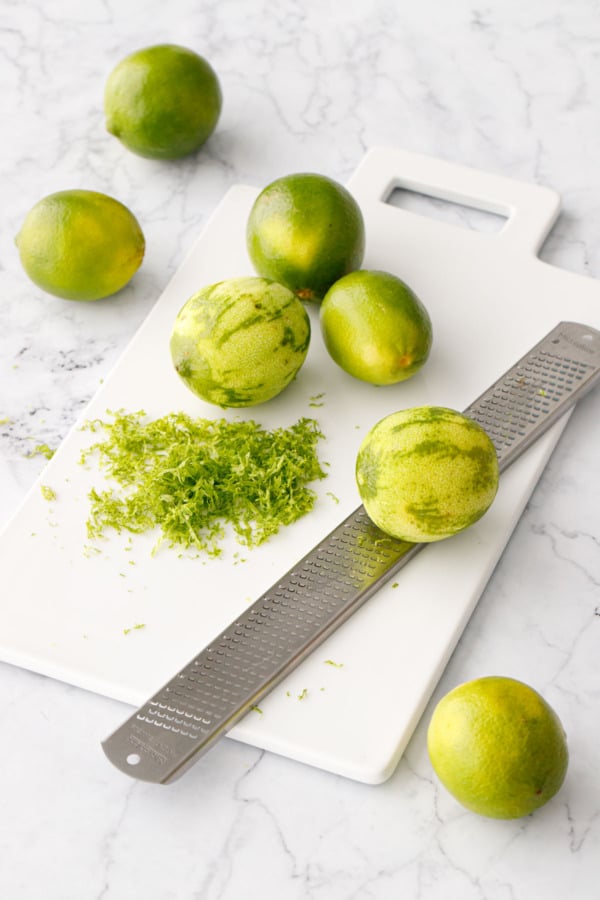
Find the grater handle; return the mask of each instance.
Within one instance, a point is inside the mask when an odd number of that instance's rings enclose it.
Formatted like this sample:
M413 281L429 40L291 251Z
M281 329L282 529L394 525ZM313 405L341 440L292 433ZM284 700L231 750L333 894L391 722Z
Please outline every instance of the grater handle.
M103 742L104 752L117 768L143 781L166 783L175 780L353 613L426 545L397 541L378 530L361 506L338 526ZM495 444L501 472L600 381L600 331L574 323L561 323L464 411L484 427Z

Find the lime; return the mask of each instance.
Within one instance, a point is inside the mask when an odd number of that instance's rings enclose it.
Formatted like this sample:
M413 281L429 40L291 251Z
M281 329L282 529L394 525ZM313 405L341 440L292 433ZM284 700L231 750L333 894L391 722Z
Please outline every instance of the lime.
M399 278L387 272L360 270L346 275L332 285L324 297L320 310L320 323L325 344L331 356L340 367L358 379L380 385L392 384L408 379L420 369L428 358L432 342L431 320L425 307L411 289Z
M487 676L462 684L443 697L434 710L428 730L428 748L432 766L443 784L462 805L481 815L506 819L522 817L547 803L558 791L564 781L568 764L568 752L565 733L557 715L544 699L532 688L521 682L507 677Z
M335 281L360 266L364 252L364 223L360 209L350 193L338 183L322 175L307 173L300 173L286 176L274 181L261 192L252 207L247 224L247 245L250 258L258 274L278 282L292 290L303 300L319 301Z
M141 156L156 159L176 159L194 152L204 144L216 127L222 107L222 96L218 78L208 62L192 50L172 44L161 44L141 49L125 57L110 73L105 87L104 104L107 130L119 139L128 149Z
M449 537L465 529L479 519L491 505L498 487L498 463L495 448L487 433L476 422L453 410L442 407L424 406L400 411L383 418L366 435L359 449L356 464L356 476L359 492L368 515L381 530L397 538L412 542L432 542Z
M31 280L46 292L68 299L92 301L114 294L127 284L141 264L145 249L145 240L138 222L131 212L120 202L105 194L84 190L67 190L46 196L30 210L16 239L23 267Z
M179 312L173 327L170 346L174 366L188 388L208 402L225 407L251 406L265 402L281 392L295 377L306 357L310 338L310 322L304 306L293 293L283 286L258 277L244 277L231 279L207 286L192 296Z

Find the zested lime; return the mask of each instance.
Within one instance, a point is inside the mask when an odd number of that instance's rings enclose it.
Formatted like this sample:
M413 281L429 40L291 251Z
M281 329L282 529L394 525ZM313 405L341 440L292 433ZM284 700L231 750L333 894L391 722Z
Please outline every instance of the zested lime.
M449 537L467 528L484 515L495 497L499 479L497 454L490 438L479 424L458 412L444 407L425 406L399 411L384 418L371 429L360 446L356 463L356 476L359 492L368 515L381 530L399 539L414 542L433 542Z
M243 277L227 280L205 287L190 298L179 312L173 327L170 346L174 366L188 388L208 402L225 407L244 407L263 403L280 393L295 377L306 357L310 338L310 322L304 306L293 293L283 286L258 277Z

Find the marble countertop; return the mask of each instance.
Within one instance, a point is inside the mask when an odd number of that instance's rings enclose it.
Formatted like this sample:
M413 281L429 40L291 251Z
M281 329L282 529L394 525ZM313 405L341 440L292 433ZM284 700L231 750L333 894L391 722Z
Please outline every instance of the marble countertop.
M594 278L600 277L600 16L595 0L447 4L426 0L419 4L262 2L91 0L86 4L5 0L0 10L0 38L2 218L0 252L0 524L5 524L45 465L43 456L29 454L37 443L56 448L127 345L228 187L239 182L260 186L289 171L318 171L344 182L372 145L395 146L552 187L562 195L562 214L540 253L545 262ZM0 894L12 900L118 900L141 896L158 900L350 900L435 900L523 900L598 897L600 846L600 783L596 772L600 734L600 551L600 478L596 449L600 440L600 391L578 405L394 775L379 787L361 784L225 739L175 784L161 788L129 779L107 763L98 743L125 717L123 704L6 664L0 664ZM427 722L436 700L460 681L492 673L520 678L538 689L558 711L568 735L571 758L566 782L555 799L532 816L514 822L482 819L462 809L441 787L431 772L424 741ZM29 208L44 195L68 187L85 187L115 195L143 220L148 250L143 268L119 297L94 304L72 304L43 294L25 278L12 240ZM221 80L225 101L218 131L197 157L166 165L134 157L103 129L102 84L113 65L134 48L165 41L188 45L209 58Z

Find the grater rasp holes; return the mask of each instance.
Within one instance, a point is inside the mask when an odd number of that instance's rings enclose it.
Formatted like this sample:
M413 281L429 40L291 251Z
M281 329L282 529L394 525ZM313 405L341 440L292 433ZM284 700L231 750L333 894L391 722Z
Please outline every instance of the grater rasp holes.
M595 367L579 360L556 356L547 351L541 350L536 354L532 354L495 386L493 390L466 411L471 416L485 429L494 443L500 462L509 449L535 429L540 419L544 419L566 394L571 393Z
M412 545L383 536L372 524L364 510L360 508L290 572L228 628L156 696L138 711L137 721L194 741L212 731L217 723L227 721L231 708L243 701L248 707L254 689L270 681L277 670L287 664L291 656L301 653L317 631L347 606L348 598L376 583L393 562Z

